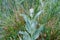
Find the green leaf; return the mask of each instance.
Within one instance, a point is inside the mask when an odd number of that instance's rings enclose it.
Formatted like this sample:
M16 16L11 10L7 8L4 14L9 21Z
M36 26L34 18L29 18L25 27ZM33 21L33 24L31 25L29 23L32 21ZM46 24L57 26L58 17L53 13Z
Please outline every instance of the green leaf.
M24 19L26 23L25 27L28 32L31 33L31 22L28 16L24 14L21 14L19 15L23 16Z
M26 32L21 31L18 33L23 34L23 40L31 40L31 38L29 34L25 31Z
M35 20L40 16L43 11L42 9L41 11L40 11L36 14L34 18Z
M44 28L44 25L41 25L40 28L38 28L32 36L33 39L37 39L39 36L39 34L40 36Z

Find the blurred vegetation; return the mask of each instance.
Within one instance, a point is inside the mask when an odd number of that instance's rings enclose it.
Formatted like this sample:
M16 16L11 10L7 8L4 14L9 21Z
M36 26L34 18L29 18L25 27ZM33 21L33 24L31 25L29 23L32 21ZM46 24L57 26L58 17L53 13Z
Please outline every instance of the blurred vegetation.
M25 24L26 26L26 22L22 16L19 15L21 14L25 14L32 20L39 11L43 10L43 11L36 20L38 23L38 24L42 25L40 24L44 24L44 31L43 29L42 34L35 40L60 40L60 0L0 0L0 40L22 40L19 38L22 38L22 35L18 33L20 32L18 31L26 31ZM32 19L30 16L30 11L29 11L32 7L34 10L34 14ZM40 25L37 25L37 29L39 26Z

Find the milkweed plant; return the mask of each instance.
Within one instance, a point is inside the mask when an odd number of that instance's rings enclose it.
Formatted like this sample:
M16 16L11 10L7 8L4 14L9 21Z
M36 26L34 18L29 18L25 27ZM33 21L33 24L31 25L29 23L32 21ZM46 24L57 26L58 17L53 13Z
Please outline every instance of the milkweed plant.
M32 8L29 10L30 12L29 14L30 14L30 17L27 15L26 14L20 14L20 16L22 16L24 19L26 23L25 26L26 31L19 31L19 34L22 34L23 36L21 40L36 40L42 32L44 28L44 25L42 24L41 26L38 22L37 19L42 14L43 10L41 10L34 16L34 9ZM37 25L39 25L39 28L37 28ZM33 16L34 16L34 17Z

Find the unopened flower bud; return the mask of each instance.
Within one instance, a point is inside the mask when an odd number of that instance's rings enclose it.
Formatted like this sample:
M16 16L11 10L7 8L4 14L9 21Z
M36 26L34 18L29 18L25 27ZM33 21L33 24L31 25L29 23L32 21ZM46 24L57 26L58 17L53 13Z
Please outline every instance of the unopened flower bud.
M30 11L30 16L33 17L34 9L32 8L28 11Z

